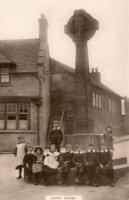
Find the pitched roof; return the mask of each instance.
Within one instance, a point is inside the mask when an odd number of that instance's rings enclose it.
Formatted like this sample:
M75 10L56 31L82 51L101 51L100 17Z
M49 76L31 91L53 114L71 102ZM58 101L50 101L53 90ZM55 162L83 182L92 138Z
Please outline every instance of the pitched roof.
M0 53L0 63L3 64L12 63L12 62L6 55L1 52Z
M121 96L112 90L108 87L104 85L104 84L100 82L96 82L92 81L91 84L94 86L96 86L105 91L109 93L120 97L121 99L122 97Z
M35 68L37 61L39 48L39 44L38 39L19 39L17 40L1 40L0 43L0 52L2 52L5 56L7 58L11 60L16 63L18 70L31 70L35 69ZM2 59L5 60L5 58ZM1 63L1 59L0 61Z
M39 48L39 39L18 39L14 40L1 40L0 43L0 63L5 63L14 62L17 66L16 70L21 71L36 71L36 67L38 58ZM50 58L50 70L54 73L59 72L57 73L66 71L69 73L74 75L76 70L52 58ZM100 82L95 82L93 81L91 82L93 86L96 86L102 89L120 97L120 95L119 95L109 88Z
M59 72L57 73L63 72L67 72L71 74L74 74L75 73L75 69L64 64L52 58L50 58L50 70L52 73L56 73Z

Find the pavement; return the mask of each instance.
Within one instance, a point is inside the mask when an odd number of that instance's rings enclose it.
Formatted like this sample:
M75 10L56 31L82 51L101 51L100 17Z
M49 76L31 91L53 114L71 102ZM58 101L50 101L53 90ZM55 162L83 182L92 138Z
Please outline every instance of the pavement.
M58 195L77 195L82 196L82 200L129 200L129 174L128 174L124 177L120 178L116 184L116 186L112 188L108 186L102 186L98 188L85 186L52 186L36 185L25 183L23 179L19 180L16 179L17 175L17 170L15 170L15 159L14 155L10 154L0 154L0 200L47 200L46 197L48 195L53 195L51 196ZM57 199L52 198L55 200Z

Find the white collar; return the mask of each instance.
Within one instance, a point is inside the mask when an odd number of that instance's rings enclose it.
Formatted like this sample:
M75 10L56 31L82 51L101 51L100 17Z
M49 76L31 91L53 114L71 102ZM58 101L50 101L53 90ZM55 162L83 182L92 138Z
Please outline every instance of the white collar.
M33 154L33 152L27 152L27 154Z
M82 151L78 152L76 151L73 153L78 154L82 154L84 152Z
M55 127L52 129L57 130L55 129L59 130L61 128L59 127Z
M93 151L89 150L86 152L97 152L95 150L91 150Z
M104 149L106 150L102 150L99 152L108 152L108 149Z

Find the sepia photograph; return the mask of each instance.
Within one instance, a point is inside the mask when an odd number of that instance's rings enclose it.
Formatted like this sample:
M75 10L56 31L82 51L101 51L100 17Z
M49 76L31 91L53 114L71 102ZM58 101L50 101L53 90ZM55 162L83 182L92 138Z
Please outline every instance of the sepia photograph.
M0 200L112 200L129 200L129 0L36 0L0 0L0 173Z

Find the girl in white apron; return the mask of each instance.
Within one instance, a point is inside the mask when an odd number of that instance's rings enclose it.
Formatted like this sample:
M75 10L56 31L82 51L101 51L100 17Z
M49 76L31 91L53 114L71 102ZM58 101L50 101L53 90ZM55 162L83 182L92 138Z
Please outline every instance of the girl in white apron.
M14 153L16 157L16 169L20 170L19 171L19 175L17 179L21 179L22 177L22 169L24 166L23 161L25 154L27 151L27 146L25 142L23 137L18 137L18 143L17 143L15 148Z

